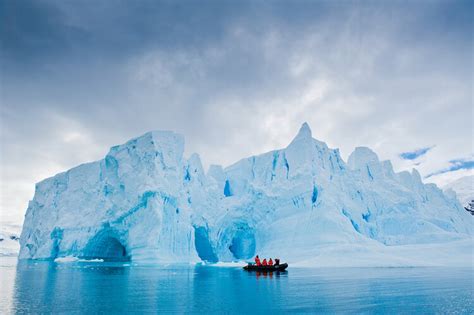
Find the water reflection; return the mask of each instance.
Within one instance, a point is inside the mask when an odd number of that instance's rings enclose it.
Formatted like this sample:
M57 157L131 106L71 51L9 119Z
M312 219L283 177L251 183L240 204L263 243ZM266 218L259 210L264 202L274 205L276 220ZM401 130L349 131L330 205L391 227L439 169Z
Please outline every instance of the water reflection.
M287 271L257 271L253 272L255 273L257 279L261 277L262 276L265 278L270 277L268 278L273 278L274 274L276 277L280 277L282 275L286 275L287 273Z
M192 307L187 309L189 311L198 309L204 312L229 312L229 310L237 310L244 313L251 313L257 310L269 310L273 309L278 305L275 301L283 296L286 278L272 274L270 279L269 272L265 275L252 272L247 272L237 268L218 268L199 266L195 268L195 275L193 285ZM260 277L267 277L261 280Z
M36 313L63 312L92 309L99 311L107 311L109 307L108 302L124 303L126 308L128 292L128 282L129 269L122 266L112 266L100 267L96 265L84 265L76 264L72 265L58 264L51 262L30 262L22 261L17 264L14 291L14 308L17 312ZM118 284L116 279L120 279Z
M419 309L429 313L444 313L449 312L472 313L474 309L472 300L473 284L472 269L446 269L412 268L390 269L378 268L295 269L285 272L246 272L239 268L224 268L204 266L131 266L127 264L91 263L58 264L50 262L20 262L16 267L8 268L0 266L2 278L12 282L5 285L11 287L12 298L3 298L0 308L0 313L14 312L23 313L133 313L154 312L202 313L317 312L327 313L350 312L374 312L409 313Z

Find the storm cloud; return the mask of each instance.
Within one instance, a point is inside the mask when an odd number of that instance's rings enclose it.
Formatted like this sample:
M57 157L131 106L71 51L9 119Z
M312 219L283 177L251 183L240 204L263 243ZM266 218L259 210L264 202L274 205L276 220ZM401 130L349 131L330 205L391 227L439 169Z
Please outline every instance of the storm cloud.
M401 158L400 153L437 145L416 159L421 174L427 176L450 168L453 160L467 160L473 153L472 123L472 57L473 3L468 1L371 2L284 1L0 1L1 71L1 220L21 220L29 199L34 195L34 183L78 164L102 158L110 147L151 130L171 130L184 134L186 141L186 154L199 153L205 166L213 163L228 165L243 157L286 146L305 120L313 129L313 136L333 147L339 147L345 159L356 146L369 146L383 159L392 159L396 170L411 169L416 161ZM431 176L428 180L442 184L473 169L460 169Z

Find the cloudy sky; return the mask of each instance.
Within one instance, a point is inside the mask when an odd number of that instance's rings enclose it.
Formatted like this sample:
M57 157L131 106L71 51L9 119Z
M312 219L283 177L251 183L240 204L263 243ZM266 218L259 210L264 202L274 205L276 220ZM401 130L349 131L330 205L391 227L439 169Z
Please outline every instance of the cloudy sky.
M0 70L1 220L21 222L36 182L79 164L103 158L109 147L151 130L173 130L186 136L186 153L199 152L205 166L214 163L228 165L243 157L286 146L305 120L311 126L314 137L340 149L344 159L358 146L369 146L383 159L392 159L396 170L418 168L427 181L443 184L460 176L473 173L473 1L251 1L48 1L0 0L1 66Z

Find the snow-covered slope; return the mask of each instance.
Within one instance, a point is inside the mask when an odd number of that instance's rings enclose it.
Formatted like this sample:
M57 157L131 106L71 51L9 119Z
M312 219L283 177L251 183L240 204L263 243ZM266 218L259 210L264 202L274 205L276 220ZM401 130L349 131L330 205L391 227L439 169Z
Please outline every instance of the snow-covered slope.
M467 206L470 201L474 199L474 175L469 176L465 176L458 179L442 187L449 195L449 189L455 192L458 199L463 206Z
M433 184L423 184L418 171L395 173L389 161L380 162L376 154L367 148L356 148L346 163L341 159L338 149L329 149L325 143L313 139L308 125L304 124L295 138L286 148L244 159L226 168L212 165L205 175L198 155L194 154L189 159L183 158L184 142L182 136L169 132L151 132L122 145L113 147L103 160L79 166L38 183L34 198L29 204L21 237L21 258L49 259L71 255L79 257L161 262L231 261L248 259L258 252L264 255L291 257L289 261L307 261L317 256L320 249L354 247L375 250L395 245L439 243L454 241L465 246L465 241L472 241L472 225L470 216L463 209L455 197L446 195Z
M19 238L21 227L17 225L8 223L0 222L0 256L17 256L20 249Z

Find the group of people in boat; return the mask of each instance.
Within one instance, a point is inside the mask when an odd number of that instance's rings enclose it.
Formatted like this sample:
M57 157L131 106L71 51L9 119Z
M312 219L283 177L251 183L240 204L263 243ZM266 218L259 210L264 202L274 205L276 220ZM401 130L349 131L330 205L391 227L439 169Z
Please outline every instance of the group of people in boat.
M267 260L266 258L264 258L263 261L260 261L260 259L258 255L256 255L255 260L255 264L258 266L273 266L274 264L274 263L271 257L267 262ZM279 265L280 260L277 258L275 258L275 265Z

